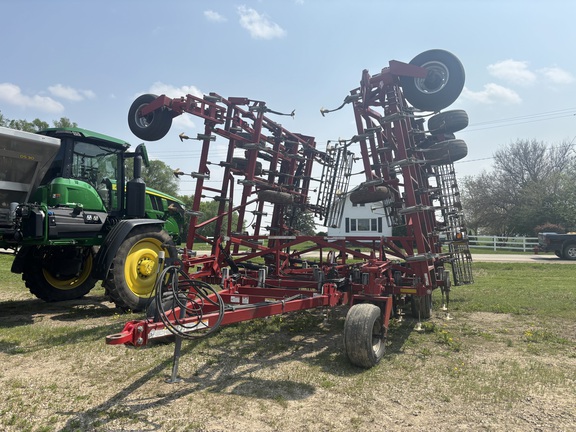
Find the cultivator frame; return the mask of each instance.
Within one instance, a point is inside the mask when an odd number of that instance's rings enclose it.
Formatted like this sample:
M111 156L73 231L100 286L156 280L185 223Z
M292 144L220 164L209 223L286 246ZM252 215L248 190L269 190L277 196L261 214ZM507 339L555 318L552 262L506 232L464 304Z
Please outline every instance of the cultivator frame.
M268 108L265 102L244 98L225 98L213 92L201 98L190 94L177 99L144 95L135 101L128 116L131 130L142 139L157 140L170 129L172 117L187 113L204 119L204 132L193 138L180 134L181 140L200 140L201 150L198 172L175 174L192 176L196 185L186 246L179 260L167 262L167 269L157 278L156 299L148 318L127 323L123 331L106 339L109 344L145 345L149 340L173 333L182 338L196 338L213 331L217 326L294 311L347 304L351 307L346 321L344 338L347 355L357 366L372 367L383 355L391 315L408 299L417 320L430 318L432 290L440 288L446 301L451 287L449 265L456 284L472 283L471 258L467 245L466 231L452 162L466 155L463 143L450 135L464 123L464 112L450 111L434 115L427 121L435 130L424 129L425 116L416 108L419 104L429 111L438 111L453 103L462 89L464 72L458 60L446 51L432 50L418 56L409 64L393 61L376 76L363 71L360 86L350 92L339 109L351 103L358 133L349 140L340 140L323 151L317 149L314 137L288 131L265 114L286 115ZM328 237L300 235L291 225L291 216L298 212L310 212L330 226L340 224L344 199L371 204L373 209L380 209L394 228L405 233L389 237ZM217 217L199 223L201 199L210 197L219 203ZM365 180L348 192L354 154L352 150L358 151ZM228 142L225 161L214 160L216 137ZM219 188L207 184L214 166L222 170ZM209 243L211 251L200 257L194 250L199 241ZM201 235L199 229L210 224L214 228L212 237ZM322 177L314 178L313 165L322 165ZM249 214L251 234L243 230ZM240 187L240 197L235 205L235 185ZM220 284L221 290L213 291L208 284ZM317 192L316 204L311 204L312 192ZM441 236L448 241L443 250Z

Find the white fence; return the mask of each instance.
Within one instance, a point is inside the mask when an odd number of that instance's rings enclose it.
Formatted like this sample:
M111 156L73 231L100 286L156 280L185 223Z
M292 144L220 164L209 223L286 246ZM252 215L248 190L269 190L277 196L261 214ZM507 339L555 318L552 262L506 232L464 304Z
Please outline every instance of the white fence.
M469 236L469 245L471 248L484 249L489 249L494 251L501 250L506 250L520 252L533 252L534 248L538 246L538 237L514 237L492 236Z

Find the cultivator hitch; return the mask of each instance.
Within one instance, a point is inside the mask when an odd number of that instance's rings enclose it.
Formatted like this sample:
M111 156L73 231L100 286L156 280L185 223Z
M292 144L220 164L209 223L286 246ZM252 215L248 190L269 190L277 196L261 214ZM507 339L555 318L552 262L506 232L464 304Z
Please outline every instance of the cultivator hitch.
M199 141L201 148L198 170L189 174L196 182L186 246L179 267L169 266L158 277L155 300L145 319L128 323L121 333L107 337L107 343L141 346L157 337L175 333L178 341L209 334L222 325L310 308L350 305L344 332L345 351L352 362L365 368L375 365L384 354L389 320L405 301L410 302L413 316L419 321L430 317L432 292L439 287L447 304L451 283L449 266L456 284L472 283L471 259L453 163L467 155L467 145L453 135L468 125L466 112L458 110L439 112L456 100L464 84L464 71L459 61L447 51L435 50L420 54L408 64L395 61L374 76L363 70L359 87L352 90L338 109L351 104L357 129L352 138L328 143L325 151L319 150L313 137L289 131L266 115L287 115L270 109L265 102L242 98L225 98L212 92L201 98L190 95L175 99L144 94L133 103L128 117L131 130L143 140L158 140L169 131L173 117L186 113L204 118L204 130L193 139L181 133L180 139ZM340 227L346 201L367 206L383 215L397 236L360 236L356 226L341 237L306 236L300 233L297 222L304 214L314 215L327 226ZM201 197L211 197L218 206L216 217L201 221ZM203 257L194 250L200 242L211 250ZM224 141L227 151L223 159L215 151ZM322 167L320 179L313 176L313 167ZM323 116L335 110L322 110Z

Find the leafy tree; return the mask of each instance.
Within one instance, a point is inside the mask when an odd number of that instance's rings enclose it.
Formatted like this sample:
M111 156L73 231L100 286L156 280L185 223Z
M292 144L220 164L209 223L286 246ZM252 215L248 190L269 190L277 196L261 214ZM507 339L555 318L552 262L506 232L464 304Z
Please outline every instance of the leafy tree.
M151 160L149 167L142 167L142 177L146 183L147 187L153 188L170 195L177 196L178 192L178 181L173 172L172 168L162 161L158 160ZM130 176L133 165L129 163L128 173Z
M467 215L468 225L476 232L483 230L491 234L508 235L533 235L533 231L536 226L548 223L572 226L576 224L574 181L576 177L576 165L573 144L564 142L551 147L540 141L519 140L494 153L494 166L491 172L485 171L477 176L464 177L462 198Z
M201 201L199 210L201 213L196 222L200 223L213 218L217 216L218 212L219 204L217 201ZM216 235L215 231L215 221L197 230L196 233L205 237L212 237ZM194 195L185 195L180 197L188 210L192 209L194 200ZM235 211L232 216L232 224L233 230L237 226L238 220L238 215ZM221 234L225 233L227 228L227 217L223 217ZM186 228L187 230L190 219L190 215L187 215L186 224ZM244 228L244 222L243 224L243 230Z
M76 122L72 122L66 117L61 117L60 120L53 120L53 126L59 128L73 128L78 127L77 123Z
M316 230L316 226L313 214L295 206L290 206L285 209L284 218L285 223L289 227L294 231L301 235L315 235Z
M33 133L50 127L48 123L44 121L37 118L31 121L29 121L22 119L17 120L12 118L12 120L7 118L0 112L0 126L1 126ZM53 127L77 127L77 124L66 117L62 117L58 120L53 120Z
M49 123L39 120L41 119L36 119L31 122L24 120L10 120L8 123L8 127L10 128L34 133L49 127Z

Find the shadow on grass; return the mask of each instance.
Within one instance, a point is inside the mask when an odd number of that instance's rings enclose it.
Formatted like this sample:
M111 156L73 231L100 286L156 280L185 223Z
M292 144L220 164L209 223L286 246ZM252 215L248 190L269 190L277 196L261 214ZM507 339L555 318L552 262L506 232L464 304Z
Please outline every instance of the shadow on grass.
M82 413L60 413L71 416L61 431L86 430L93 428L104 428L121 417L139 430L164 430L166 424L158 424L151 415L161 406L167 406L183 398L197 394L207 393L275 401L280 404L290 401L307 399L316 393L319 388L330 388L340 377L355 378L369 371L350 364L344 352L342 337L345 315L339 307L326 318L322 310L310 310L278 317L254 320L225 327L211 337L198 341L183 341L181 362L196 349L202 355L206 354L205 361L186 376L181 376L179 383L165 384L162 380L170 377L173 358L167 358L104 402ZM389 335L388 355L395 355L399 353L415 322L407 320L401 325L396 326ZM290 373L282 373L278 379L262 378L261 370L273 370L286 365ZM151 381L155 387L152 395L149 390ZM321 378L310 374L319 375L314 371L322 371Z
M50 316L50 319L61 321L74 321L94 317L102 317L111 316L122 312L109 303L105 296L94 295L90 295L79 299L59 302L52 302L48 303L38 299L12 300L0 302L0 328L8 328L32 324L36 316Z
M54 347L59 345L102 340L109 334L116 332L123 323L131 318L127 313L120 323L117 316L121 311L106 301L104 296L90 295L80 299L60 302L48 303L38 299L15 300L0 302L0 352L7 354L24 354ZM116 316L116 320L110 320L110 324L102 325L102 321L95 321L99 318L110 318ZM90 323L93 318L94 322Z

